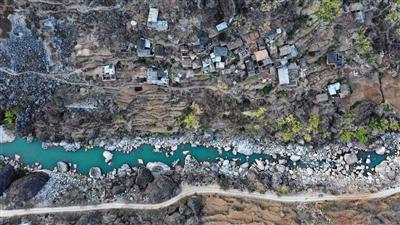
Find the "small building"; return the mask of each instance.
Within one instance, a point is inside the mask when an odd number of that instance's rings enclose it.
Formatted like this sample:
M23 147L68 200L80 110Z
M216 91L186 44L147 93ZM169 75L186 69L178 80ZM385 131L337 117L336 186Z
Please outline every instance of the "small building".
M228 24L226 22L222 22L222 23L216 25L216 28L218 32L221 32L227 29L228 28Z
M197 32L198 43L203 46L204 46L208 45L209 41L209 37L208 33L202 30L201 30Z
M329 100L329 96L325 93L320 94L316 95L316 103L320 103L327 102Z
M236 40L227 44L227 47L229 51L233 51L243 46L243 42L241 38L237 38Z
M151 44L150 40L144 38L140 38L137 43L137 53L139 57L151 57L153 56L151 50Z
M228 54L228 49L225 47L214 47L214 48L213 52L216 57L226 57Z
M148 24L153 23L157 23L158 19L159 10L156 8L150 8L149 10L148 21L147 19Z
M154 47L154 56L157 58L163 58L165 55L166 54L164 46L159 44L156 44Z
M242 61L243 61L250 57L251 56L249 50L247 48L241 47L234 52L239 56L239 60Z
M267 50L263 50L255 52L254 51L255 59L258 62L266 60L268 57L269 59L269 55Z
M343 56L334 51L332 51L327 53L327 65L334 66L336 68L342 68L344 65L344 60Z
M115 68L114 64L109 64L105 66L104 65L103 72L103 80L107 81L116 80L115 72Z
M149 10L149 14L147 22L147 26L150 28L155 29L158 31L166 31L168 28L168 22L164 20L158 20L159 10L156 8L150 8Z
M258 39L257 43L259 50L263 50L266 49L266 44L263 38L259 38L261 39Z
M150 67L152 68L148 68L147 73L147 83L159 85L168 85L169 81L169 76L168 69L163 70L165 69Z
M288 56L292 54L292 46L290 45L285 45L279 48L279 56L281 57Z
M285 67L278 68L278 75L279 85L289 85L290 83L289 75L289 71L288 67L284 66Z
M192 68L192 61L190 57L188 56L182 56L181 63L182 67L185 68Z
M341 84L338 82L336 82L336 83L328 85L328 93L332 96L336 96L338 93L339 90L340 92Z
M349 6L351 12L362 11L364 8L363 4L361 2L358 2L350 4L350 8Z

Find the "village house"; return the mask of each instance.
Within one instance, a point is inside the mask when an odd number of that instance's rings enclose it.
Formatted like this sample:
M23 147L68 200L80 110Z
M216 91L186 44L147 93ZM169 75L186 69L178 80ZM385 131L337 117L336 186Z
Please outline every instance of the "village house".
M228 24L225 22L223 22L218 24L217 23L216 28L218 32L222 32L228 28Z
M153 56L152 51L152 45L150 41L150 40L144 38L140 38L137 43L137 47L136 45L138 57L151 57Z
M243 46L243 42L241 38L237 38L237 39L233 41L228 43L227 46L227 47L229 51L233 51Z
M147 69L147 83L151 84L162 85L168 85L169 81L169 74L168 69L164 69L151 67Z
M336 68L342 68L344 65L344 61L345 61L343 56L334 51L332 51L327 53L327 65L334 66Z
M167 54L166 53L164 46L160 44L156 44L154 47L154 56L157 58L165 58L163 57Z
M114 64L109 64L105 66L104 65L103 72L103 80L106 81L111 81L116 80L115 69L115 68Z
M166 31L168 28L168 22L164 20L158 20L159 12L160 11L156 8L150 8L149 10L149 14L147 22L147 26L150 28L154 29L158 31Z

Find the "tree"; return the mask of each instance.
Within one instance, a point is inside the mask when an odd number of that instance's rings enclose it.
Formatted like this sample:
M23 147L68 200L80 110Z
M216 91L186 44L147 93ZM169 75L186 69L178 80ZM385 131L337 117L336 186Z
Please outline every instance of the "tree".
M342 1L340 0L326 0L322 1L319 7L316 12L316 15L320 18L325 22L331 22L340 14L342 5Z
M6 111L5 114L4 122L9 125L13 125L15 122L15 118L16 120L15 114L11 111Z

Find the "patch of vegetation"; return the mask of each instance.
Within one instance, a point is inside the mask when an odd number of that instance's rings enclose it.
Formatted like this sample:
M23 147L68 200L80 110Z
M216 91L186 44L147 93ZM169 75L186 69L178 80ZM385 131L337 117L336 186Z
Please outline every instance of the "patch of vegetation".
M391 21L396 22L400 21L400 12L398 11L393 11L395 10L391 11L386 15L385 20L387 20Z
M126 121L123 116L124 115L118 114L116 115L114 115L113 119L113 123L118 124L116 125L121 125L125 123Z
M277 93L279 97L287 97L287 92L283 90L281 90Z
M370 41L366 36L365 34L366 30L365 29L361 29L361 30L357 32L357 37L354 43L355 49L358 55L366 59L371 63L376 62L376 57L374 54L372 45Z
M319 115L313 114L309 119L309 123L311 127L314 131L318 131L319 127L320 121Z
M186 129L192 129L196 130L200 128L200 124L198 118L191 112L183 118L182 123Z
M280 186L277 190L278 195L282 196L283 195L288 195L289 191L288 187L286 186Z
M6 123L8 125L14 125L15 123L16 118L15 114L11 111L6 111L5 114L4 123Z
M259 90L259 94L262 96L265 96L269 94L274 88L275 87L271 84L264 86L263 88Z
M352 132L345 132L341 134L340 137L339 137L342 142L350 142L352 140L353 134Z
M284 139L282 140L286 142L290 142L294 141L294 134L292 132L288 131L284 133L282 137Z
M364 128L360 128L362 129L359 129L355 132L354 136L359 142L366 143L370 140L369 139L367 135L368 135L368 130Z
M392 109L392 107L390 103L385 102L384 104L383 102L383 110L387 112L387 111L391 111Z
M258 110L254 111L247 111L243 112L244 115L252 118L259 118L264 115L265 111L266 111L265 108L261 107Z
M340 0L326 0L322 1L319 7L316 12L316 16L317 16L325 22L332 22L340 13L342 5L342 1Z
M251 130L251 133L254 135L252 136L256 136L261 128L261 126L259 125L254 125Z

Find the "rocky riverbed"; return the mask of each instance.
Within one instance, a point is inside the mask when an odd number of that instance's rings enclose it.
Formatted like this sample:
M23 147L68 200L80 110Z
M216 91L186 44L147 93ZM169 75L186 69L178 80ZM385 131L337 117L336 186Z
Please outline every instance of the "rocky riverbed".
M43 206L96 203L120 200L134 202L162 202L179 193L179 184L185 183L195 185L219 184L224 188L248 189L250 191L274 191L281 192L283 188L291 192L314 191L324 191L334 193L362 191L363 192L374 191L398 185L400 178L398 170L400 166L400 157L396 156L400 148L400 136L396 134L386 134L380 139L368 146L350 145L337 145L327 146L321 149L315 149L302 146L289 145L285 152L294 152L290 154L280 154L281 147L264 150L273 155L273 160L257 160L253 163L237 163L235 159L229 160L221 159L215 162L200 162L190 155L186 156L183 166L177 165L171 167L157 162L132 168L127 164L106 174L94 170L90 177L74 173L63 167L57 167L52 171L47 171L48 180L36 194L15 203L10 197L16 194L8 194L7 185L3 185L6 207L18 207L30 205L39 205ZM359 158L357 152L376 151L379 155L383 150L385 149L384 153L390 152L393 154L376 167L369 168L370 158ZM35 171L42 169L41 165L22 165L17 158L1 157L3 164L10 165L18 170L25 170L32 174L36 174ZM160 150L168 146L171 152L174 147L179 144L178 139L168 139L171 141L161 142L161 139L142 138L140 142L124 142L140 145L146 140L154 145L158 145ZM103 143L110 152L119 148L119 144L113 144L116 148L112 149L109 144ZM220 143L219 150L229 150L227 146ZM230 145L230 149L237 149L237 146ZM314 152L322 152L326 155L320 155ZM192 144L201 144L200 140ZM12 173L2 173L8 175L12 177ZM15 190L12 193L24 193ZM314 163L306 166L310 161ZM44 179L38 179L41 183ZM300 163L305 164L299 167ZM320 162L317 166L315 162ZM34 175L32 179L37 179Z

